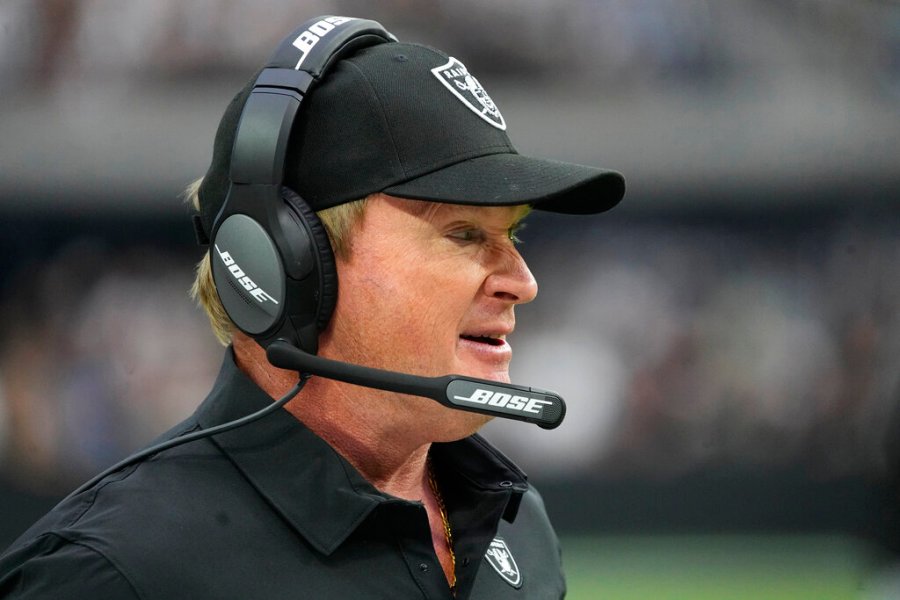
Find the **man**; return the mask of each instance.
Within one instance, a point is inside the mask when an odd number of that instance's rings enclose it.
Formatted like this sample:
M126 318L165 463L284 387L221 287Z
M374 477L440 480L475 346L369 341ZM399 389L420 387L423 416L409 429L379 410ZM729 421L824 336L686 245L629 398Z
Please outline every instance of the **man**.
M538 495L518 468L475 433L490 417L447 407L416 395L367 388L313 375L283 409L229 431L160 450L77 491L21 537L0 560L0 598L559 598L565 594L557 540ZM338 284L334 307L315 339L319 357L419 376L457 374L508 383L515 306L533 300L538 286L515 246L515 232L531 207L573 213L601 212L618 203L625 189L618 173L519 156L510 144L501 111L461 62L429 48L386 40L341 56L304 100L284 162L284 190L283 221L304 222L303 202L318 214L327 233ZM270 365L265 348L274 336L242 320L242 306L229 306L229 297L276 312L291 296L281 296L227 244L226 229L241 143L243 122L263 74L237 95L221 121L209 173L191 192L198 206L200 238L212 236L210 252L200 264L194 289L220 340L230 345L215 387L194 415L163 438L172 440L240 418L295 393L299 374ZM324 37L348 19L312 20L288 41L302 51L312 33Z

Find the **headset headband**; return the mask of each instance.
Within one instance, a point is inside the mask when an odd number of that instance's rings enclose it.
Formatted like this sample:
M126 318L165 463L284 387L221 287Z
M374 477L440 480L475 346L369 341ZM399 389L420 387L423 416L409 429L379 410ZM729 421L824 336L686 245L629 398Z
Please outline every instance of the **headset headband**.
M364 47L397 40L376 21L334 16L326 16L306 22L283 40L259 75L244 106L235 136L230 172L231 188L215 221L212 234L225 217L239 212L253 216L259 206L249 206L241 200L249 197L257 205L262 204L250 194L235 194L235 185L264 186L280 186L283 181L288 142L297 114L304 98L317 81L340 59ZM277 189L259 189L269 200L277 201Z
M303 100L336 62L364 47L397 40L376 22L346 17L328 16L308 21L283 40L255 80L240 113L235 130L224 203L212 223L210 252L217 291L230 320L264 346L281 337L315 354L319 334L330 318L336 295L336 279L329 241L313 211L292 191L282 187L289 140Z

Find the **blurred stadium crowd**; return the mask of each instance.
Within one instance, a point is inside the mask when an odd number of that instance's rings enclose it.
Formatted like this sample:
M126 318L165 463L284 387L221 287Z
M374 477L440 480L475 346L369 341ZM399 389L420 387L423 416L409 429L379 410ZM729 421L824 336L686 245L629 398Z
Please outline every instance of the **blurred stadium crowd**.
M364 0L229 0L157 0L127 4L113 0L9 0L0 7L0 21L3 25L1 64L4 71L6 86L24 78L43 87L63 78L141 76L176 77L185 74L209 76L212 70L252 69L284 34L285 24L297 22L298 15L339 14L363 15L386 23L402 40L426 37L433 46L464 46L469 59L495 71L554 74L564 71L600 74L620 88L631 90L635 81L715 79L745 63L763 63L767 68L795 61L821 64L838 60L844 69L861 71L896 81L897 16L887 1L795 0L784 2L761 0L603 0L572 0L562 3L547 0L386 0L375 4ZM796 33L796 39L782 39L784 29ZM804 52L785 52L791 44ZM518 43L510 43L511 32Z
M542 471L575 477L624 475L664 479L721 465L761 466L772 470L798 464L814 477L829 479L854 474L883 479L899 466L896 444L900 419L900 217L880 224L833 223L800 226L775 219L747 225L663 221L623 227L584 230L574 248L554 250L546 261L538 249L531 265L538 271L544 296L533 313L524 310L523 332L516 337L516 374L545 373L546 385L567 391L572 417L560 439L536 436L526 442L510 424L493 424L518 455L528 455ZM589 279L570 282L571 273L592 273Z
M897 476L900 447L900 190L874 181L864 202L844 193L860 180L895 181L900 176L895 134L900 102L900 10L890 2L819 0L605 0L384 1L164 0L125 3L112 0L9 0L0 5L0 132L3 141L0 213L11 224L0 248L0 475L18 487L57 494L157 435L197 406L215 375L222 352L186 294L200 250L190 246L190 224L176 188L203 171L208 149L162 173L129 152L111 156L110 173L73 169L80 179L63 184L42 173L42 151L59 140L29 146L28 127L49 118L71 125L91 102L63 103L87 90L104 95L125 87L170 90L171 104L133 108L136 114L159 110L175 118L203 82L242 82L291 25L318 13L371 15L405 40L466 49L467 59L513 90L519 81L567 81L560 94L607 88L619 107L648 96L678 105L684 92L718 99L700 110L704 119L747 99L721 92L739 79L743 90L757 80L790 82L800 70L830 81L830 89L867 100L837 115L830 94L812 95L810 105L797 107L798 121L809 111L842 134L815 155L835 162L758 195L759 170L739 171L731 189L714 189L715 166L678 176L680 203L646 182L668 167L655 157L695 152L699 144L661 138L632 119L617 129L615 111L605 113L612 131L629 130L605 143L604 165L623 169L632 188L620 212L589 223L534 215L522 248L542 287L537 302L519 310L513 379L559 390L569 403L569 417L558 433L535 434L514 424L492 423L486 433L535 475L549 479L622 478L670 479L714 466L799 467L821 480L852 476L880 482ZM168 200L132 211L125 196L100 204L94 190L113 189L104 178L133 174L164 182L129 194ZM792 126L762 119L738 120L716 135L753 140ZM171 154L209 148L215 120L228 97L220 97L203 131L186 132ZM521 127L529 153L588 143ZM833 175L848 185L822 197L814 175L834 164L849 166ZM103 148L88 144L63 148L52 162L78 162ZM756 164L742 145L720 159L725 163L778 168L771 156ZM867 121L865 108L895 124L882 139L871 135L882 121ZM764 86L755 92L772 107L784 103ZM737 190L744 200L737 208L721 197ZM579 107L601 111L590 92ZM596 157L576 154L560 158L592 163Z

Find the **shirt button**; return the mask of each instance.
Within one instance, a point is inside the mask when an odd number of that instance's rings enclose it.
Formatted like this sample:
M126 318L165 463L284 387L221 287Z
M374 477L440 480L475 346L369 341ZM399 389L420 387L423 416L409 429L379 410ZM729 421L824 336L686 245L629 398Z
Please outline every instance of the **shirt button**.
M420 571L425 572L427 572L429 568L427 564L425 563L420 563L419 566Z
M513 482L509 481L501 481L499 485L504 488L512 487L513 486Z

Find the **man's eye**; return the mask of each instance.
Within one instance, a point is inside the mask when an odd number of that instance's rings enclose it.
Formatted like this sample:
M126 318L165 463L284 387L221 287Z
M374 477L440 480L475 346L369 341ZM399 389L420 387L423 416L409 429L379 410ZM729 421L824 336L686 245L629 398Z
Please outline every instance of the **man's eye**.
M462 242L474 242L481 241L484 237L482 231L475 229L466 229L452 232L448 235L455 240Z

